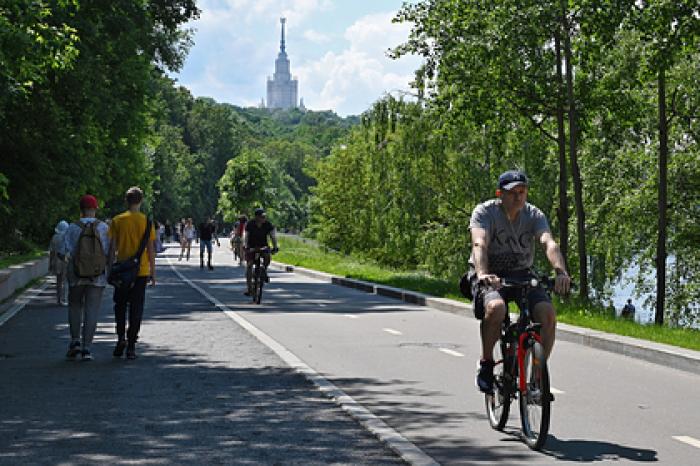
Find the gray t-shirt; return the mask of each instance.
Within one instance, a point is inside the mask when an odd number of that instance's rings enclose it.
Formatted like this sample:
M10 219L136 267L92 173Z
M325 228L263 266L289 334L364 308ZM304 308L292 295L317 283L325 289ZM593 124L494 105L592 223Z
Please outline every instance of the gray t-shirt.
M492 199L476 206L470 220L470 228L482 228L487 231L489 242L487 254L488 258L489 273L500 274L516 271L530 269L534 261L535 243L542 233L549 231L549 227L546 217L540 209L528 203L524 207L519 214L517 219L513 224L509 221L502 207L501 199ZM469 261L471 267L474 268L473 251Z

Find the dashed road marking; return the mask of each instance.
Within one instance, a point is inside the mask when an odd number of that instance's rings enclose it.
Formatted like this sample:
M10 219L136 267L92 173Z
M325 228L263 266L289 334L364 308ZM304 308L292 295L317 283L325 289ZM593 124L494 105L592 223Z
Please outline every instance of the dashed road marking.
M556 388L552 387L550 387L550 392L553 394L564 394L565 392Z
M438 348L438 350L446 354L457 357L464 357L465 355L461 353L450 349L444 348Z
M358 316L350 314L344 314L345 317L352 319L358 319Z
M389 328L382 328L383 331L392 335L398 336L403 334L403 333L397 330Z
M284 362L311 381L323 394L333 400L346 412L395 452L406 462L411 465L422 466L440 466L435 460L374 414L324 377L318 373L285 347L237 313L210 294L200 286L183 275L168 258L169 265L179 278L197 291L230 318L278 355Z
M700 440L694 438L689 436L673 436L672 438L676 440L698 448L700 448Z

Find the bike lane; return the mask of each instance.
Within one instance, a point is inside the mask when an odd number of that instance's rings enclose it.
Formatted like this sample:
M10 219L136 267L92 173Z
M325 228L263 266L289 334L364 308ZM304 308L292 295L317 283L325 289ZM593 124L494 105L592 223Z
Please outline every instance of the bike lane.
M53 305L53 287L49 287L0 328L0 464L305 464L402 464L398 457L285 364L275 354L186 285L159 259L159 286L148 290L146 308L136 362L112 358L114 335L110 286L104 292L97 335L93 347L94 361L67 361L63 358L68 345L67 309Z
M243 268L229 267L229 257L223 248L217 251L216 262L227 265L201 275L196 269L181 269L192 281L279 342L439 462L445 464L567 464L614 461L618 464L657 462L664 464L695 464L697 449L687 442L700 437L697 429L698 411L688 409L688 401L696 399L696 375L561 341L557 343L551 364L553 386L557 389L550 435L544 452L531 452L518 438L519 422L516 402L504 434L491 430L485 417L483 398L474 388L475 358L479 354L478 321L332 285L298 275L271 271L271 284L266 287L262 306L252 305L244 295Z

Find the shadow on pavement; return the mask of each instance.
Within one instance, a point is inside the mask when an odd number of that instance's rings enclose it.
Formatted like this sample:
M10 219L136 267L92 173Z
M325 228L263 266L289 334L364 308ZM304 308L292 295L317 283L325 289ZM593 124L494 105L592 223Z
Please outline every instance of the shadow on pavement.
M654 462L658 461L657 454L655 450L630 447L603 441L574 439L576 440L561 440L550 434L545 446L545 453L559 460L575 461L582 462L607 461L618 461L622 459L631 461L644 462Z
M8 356L0 360L0 464L220 464L402 464L397 457L317 391L305 378L288 368L256 340L211 306L206 306L191 288L163 286L150 291L138 361L111 358L113 343L110 288L104 294L99 331L92 349L97 359L91 362L65 361L63 355L67 346L66 309L54 306L52 287L0 329L0 353ZM164 285L182 283L168 270L158 275ZM158 298L172 293L172 298Z

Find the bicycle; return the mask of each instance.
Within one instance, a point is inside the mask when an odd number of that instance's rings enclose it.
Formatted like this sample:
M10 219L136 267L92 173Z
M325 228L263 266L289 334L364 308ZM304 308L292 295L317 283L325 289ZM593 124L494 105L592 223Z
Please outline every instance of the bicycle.
M520 310L519 318L512 324L508 312L502 326L500 339L494 354L494 392L485 395L486 410L491 427L500 431L505 427L509 415L511 402L518 398L519 402L522 432L525 443L533 450L540 450L547 440L551 413L551 404L554 399L550 391L548 367L540 334L541 324L532 322L527 298L529 291L543 285L547 292L551 292L555 281L547 277L520 279L503 279L501 283L502 287L516 289L518 293L517 303Z
M253 280L251 294L253 298L253 304L261 304L263 285L269 280L267 274L267 269L261 262L263 257L263 253L270 253L270 247L264 247L262 248L251 248L250 251L253 256Z
M241 248L242 240L240 236L234 236L231 240L231 248L233 252L234 263L236 261L242 262L241 261L241 251L240 253Z

